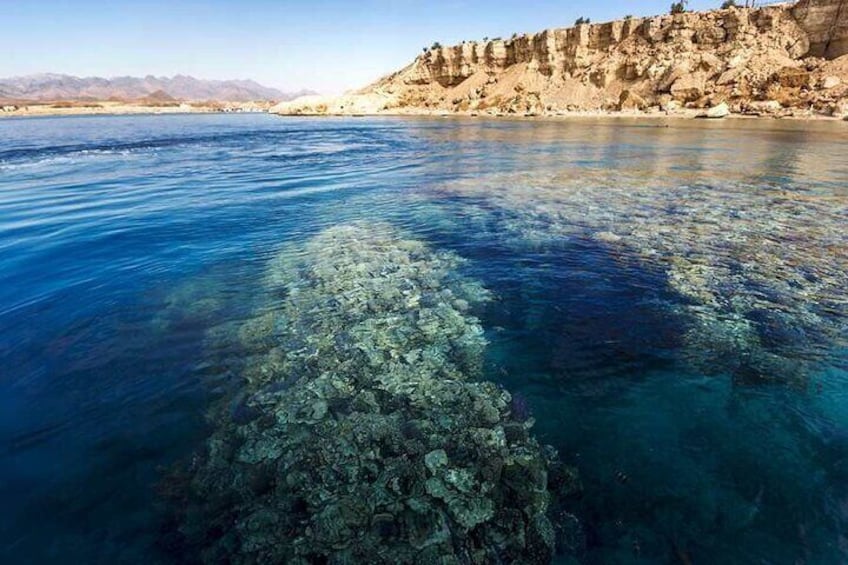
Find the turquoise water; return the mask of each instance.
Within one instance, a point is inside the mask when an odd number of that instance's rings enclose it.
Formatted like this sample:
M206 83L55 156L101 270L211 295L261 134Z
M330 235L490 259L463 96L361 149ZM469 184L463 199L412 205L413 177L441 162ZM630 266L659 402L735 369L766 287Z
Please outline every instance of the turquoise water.
M390 226L388 233L465 259L456 269L492 294L475 312L487 343L481 376L520 397L536 422L531 432L578 471L583 489L566 504L581 523L582 541L569 556L586 563L834 563L848 560L848 350L846 346L848 311L848 131L842 123L741 122L527 121L356 119L291 120L261 115L57 118L0 120L0 496L0 560L4 562L175 562L181 558L165 540L172 533L161 485L170 470L195 456L218 426L206 414L237 391L253 355L237 330L279 301L267 287L269 265L340 226Z

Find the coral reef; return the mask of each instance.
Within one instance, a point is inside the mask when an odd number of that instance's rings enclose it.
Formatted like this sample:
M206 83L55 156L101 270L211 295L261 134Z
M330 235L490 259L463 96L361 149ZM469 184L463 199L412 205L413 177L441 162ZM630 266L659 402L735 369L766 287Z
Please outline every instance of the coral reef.
M404 238L389 225L351 224L329 228L299 248L287 247L269 267L266 290L282 306L262 311L235 331L234 337L257 354L246 368L244 389L212 410L213 432L204 451L176 481L176 510L182 550L204 562L369 563L549 563L556 549L572 552L580 543L579 525L562 507L562 499L578 487L574 471L560 463L554 450L537 443L529 433L533 420L524 404L493 383L480 380L485 338L472 308L490 299L485 288L459 274L460 257L432 251L422 242Z
M513 245L552 245L565 240L590 240L624 264L661 269L676 299L667 305L670 314L684 317L690 330L686 332L687 357L700 373L728 372L742 382L772 381L804 385L811 366L845 344L848 309L843 293L848 283L848 240L844 228L848 207L841 194L815 194L788 186L776 189L754 185L742 179L724 183L721 190L708 183L692 183L669 174L646 180L639 174L586 173L580 178L558 173L514 174L449 183L445 191L485 199L484 216L493 205L504 212L500 225L512 234ZM488 232L480 237L496 237ZM476 215L468 209L467 218Z
M179 285L162 298L161 308L157 311L151 323L157 330L163 332L174 327L210 320L225 307L221 295L221 287L211 275L202 277L195 277Z

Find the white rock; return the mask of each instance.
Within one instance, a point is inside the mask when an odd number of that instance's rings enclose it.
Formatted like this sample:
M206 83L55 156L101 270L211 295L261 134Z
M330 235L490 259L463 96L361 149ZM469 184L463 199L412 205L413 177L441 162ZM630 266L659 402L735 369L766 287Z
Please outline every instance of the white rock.
M730 110L726 102L722 102L715 106L708 109L705 115L707 118L716 119L724 118L730 114Z
M730 59L727 64L727 68L734 68L742 66L746 63L746 58L740 54L737 54Z
M830 89L840 85L841 83L841 78L834 76L828 76L823 79L822 88L826 89Z
M763 113L775 113L781 111L782 107L780 103L774 100L770 100L768 101L753 101L747 104L748 108L753 111Z
M674 100L670 100L661 104L661 110L668 112L673 112L678 110L682 107L680 103Z
M616 243L622 240L622 236L609 231L602 231L600 232L596 232L593 236L595 240L607 243Z

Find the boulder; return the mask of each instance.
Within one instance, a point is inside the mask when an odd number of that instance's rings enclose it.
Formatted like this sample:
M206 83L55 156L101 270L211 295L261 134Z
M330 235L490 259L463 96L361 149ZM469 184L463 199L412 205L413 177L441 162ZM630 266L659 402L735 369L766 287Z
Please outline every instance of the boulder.
M829 89L834 88L840 85L842 81L839 77L833 76L826 76L822 81L822 89Z
M721 70L724 66L724 62L718 57L710 53L702 53L700 56L699 69L706 71L716 71Z
M745 67L732 67L720 75L716 82L717 85L721 86L736 83L742 76L745 70Z
M722 27L714 23L710 23L698 29L695 33L695 42L699 44L708 45L716 45L724 42L727 37L727 31Z
M730 113L729 105L725 102L721 102L721 103L708 109L704 115L704 117L712 119L719 119L727 117Z
M761 114L775 114L781 111L782 107L780 103L774 100L770 100L766 101L755 101L749 102L746 106L746 111L750 113Z
M698 74L690 74L678 78L672 85L670 89L673 98L677 100L687 102L694 101L702 97L704 93L704 81Z
M629 90L624 90L619 97L618 110L644 110L647 106L646 101L639 95Z
M657 91L662 92L670 92L673 85L679 80L689 75L690 69L685 65L678 65L667 69L657 85Z
M776 81L782 86L792 88L798 88L806 86L809 86L811 77L809 72L803 69L792 67L784 67L775 74Z
M663 95L659 101L661 110L667 113L674 112L681 109L681 104L673 99L668 95Z

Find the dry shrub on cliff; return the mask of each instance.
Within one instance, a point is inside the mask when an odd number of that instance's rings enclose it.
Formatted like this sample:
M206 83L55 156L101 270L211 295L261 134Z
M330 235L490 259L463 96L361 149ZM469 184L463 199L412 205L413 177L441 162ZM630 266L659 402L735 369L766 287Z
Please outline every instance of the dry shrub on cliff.
M682 1L675 2L671 4L670 11L671 14L677 14L685 12L688 2L687 0L680 0Z

